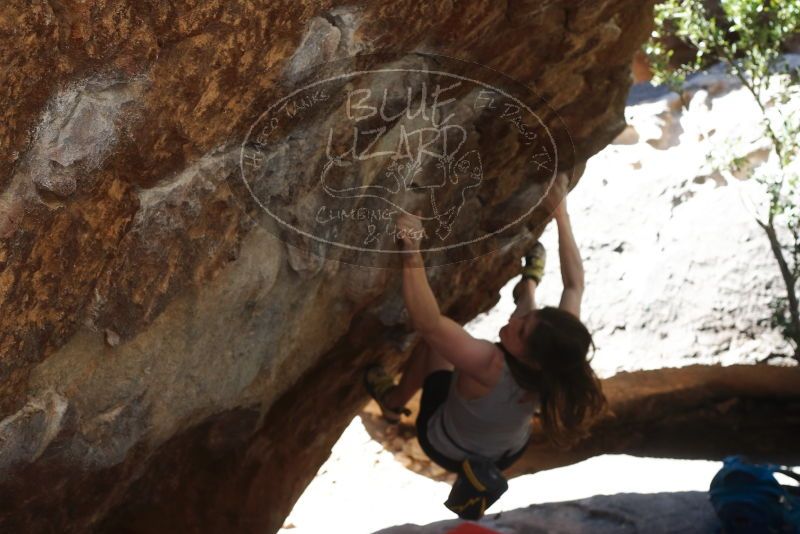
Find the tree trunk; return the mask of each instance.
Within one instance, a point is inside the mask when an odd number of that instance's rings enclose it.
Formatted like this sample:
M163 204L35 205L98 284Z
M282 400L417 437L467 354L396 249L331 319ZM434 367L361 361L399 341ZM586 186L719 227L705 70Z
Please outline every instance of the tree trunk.
M729 454L745 454L755 459L790 465L800 464L800 450L797 446L797 438L800 434L800 367L787 367L761 364L732 366L704 365L620 373L601 382L609 404L609 411L597 419L590 428L591 435L571 449L558 449L548 444L540 428L535 426L532 441L525 453L505 474L512 477L576 463L601 454L628 454L636 456L718 460ZM402 460L410 470L436 479L452 481L453 477L443 472L413 447L403 446L398 437L404 442L414 438L419 394L407 405L413 413L396 430L380 418L377 406L371 401L362 412L362 419L369 434Z
M791 333L791 337L795 344L795 358L797 359L800 354L800 308L795 290L796 281L783 255L780 243L770 216L770 221L766 224L760 221L758 223L765 232L769 240L773 254L779 266L780 271L786 287L788 306L792 324Z
M524 455L507 473L512 476L568 465L602 454L629 454L639 456L697 459L720 459L729 454L745 454L755 459L791 465L800 463L800 450L797 446L797 438L800 434L800 368L759 365L711 366L696 365L687 367L621 373L601 382L609 403L609 412L597 420L591 428L591 436L570 450L560 450L546 444L542 434L535 431L533 441Z

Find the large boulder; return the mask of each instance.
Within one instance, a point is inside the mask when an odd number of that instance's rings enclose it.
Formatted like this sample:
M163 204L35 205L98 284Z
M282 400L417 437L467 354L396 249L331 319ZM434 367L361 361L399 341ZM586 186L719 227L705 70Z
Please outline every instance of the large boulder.
M517 273L517 257L541 231L548 209L539 202L548 190L556 197L579 178L569 171L610 142L622 129L631 57L650 32L652 3L631 0L588 2L364 2L350 6L323 2L210 0L200 3L117 0L6 1L0 9L0 57L4 63L0 139L0 361L0 530L7 532L274 532L329 453L331 446L367 398L360 384L360 368L379 358L396 367L418 341L406 324L395 255L364 252L342 258L344 247L322 246L319 239L289 235L259 200L279 199L279 213L299 217L303 208L320 209L312 172L323 152L312 140L319 131L347 132L342 105L332 102L292 110L299 121L263 138L265 111L327 63L374 72L351 83L374 90L418 81L443 62L472 82L472 89L455 93L450 105L481 159L481 188L455 188L445 195L430 231L441 239L488 234L483 246L430 252L435 262L428 274L443 311L461 322L494 305L505 282ZM541 176L531 171L518 122L489 121L474 113L475 89L493 80L522 93L533 87L541 100L528 98L542 131L551 131L551 164ZM245 162L259 160L263 189L249 190ZM381 170L373 159L357 162L359 181ZM515 225L501 225L516 210L528 214ZM387 65L406 76L373 75ZM411 195L401 205L409 208L420 196ZM468 159L464 173L479 168Z

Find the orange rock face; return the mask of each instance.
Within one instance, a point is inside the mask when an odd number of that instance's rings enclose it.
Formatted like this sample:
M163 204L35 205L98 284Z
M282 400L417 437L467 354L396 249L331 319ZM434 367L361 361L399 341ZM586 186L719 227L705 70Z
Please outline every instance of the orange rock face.
M650 32L652 2L383 2L212 1L197 3L115 0L6 1L0 9L3 119L0 127L0 439L0 531L274 532L366 397L360 386L360 366L381 357L396 366L416 341L406 326L397 272L368 261L368 251L345 264L332 247L309 238L286 239L242 186L244 144L265 110L317 64L387 52L402 63L436 68L435 54L473 63L485 75L493 71L542 97L534 110L543 128L560 125L550 144L560 155L547 172L569 171L610 142L621 131L632 55ZM521 224L504 231L502 219L544 191L525 154L523 119L475 120L475 91L463 91L451 104L480 159L439 157L452 186L480 177L481 189L455 188L433 206L439 238L493 233L490 245L442 252L429 276L443 311L463 322L493 304L504 282L517 273L516 258L541 229L546 209L533 210ZM281 199L283 209L314 206L314 182L306 179L323 149L308 144L308 132L349 130L344 107L293 108L303 122L254 148L277 167L260 166L269 194ZM364 159L358 168L361 179L383 169L374 159ZM374 77L360 82L394 88L393 78ZM554 192L576 182L559 174ZM373 60L369 68L388 67Z

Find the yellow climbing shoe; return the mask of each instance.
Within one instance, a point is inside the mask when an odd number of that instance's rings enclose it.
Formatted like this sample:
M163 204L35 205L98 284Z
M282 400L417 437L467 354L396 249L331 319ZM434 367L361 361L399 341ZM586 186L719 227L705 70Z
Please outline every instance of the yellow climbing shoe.
M387 406L384 399L389 391L396 387L392 377L387 374L383 367L379 364L374 364L367 368L364 373L364 384L366 389L370 395L376 402L380 408L384 419L391 424L399 423L401 415L411 416L411 411L403 407L393 407Z
M522 270L522 278L524 279L529 278L534 280L538 285L543 277L546 260L546 251L543 245L538 240L529 252L525 256L525 264Z

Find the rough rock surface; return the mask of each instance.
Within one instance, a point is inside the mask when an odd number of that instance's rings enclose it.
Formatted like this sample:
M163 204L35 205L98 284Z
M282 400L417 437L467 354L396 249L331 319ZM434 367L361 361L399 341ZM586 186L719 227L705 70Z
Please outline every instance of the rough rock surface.
M487 516L479 522L480 526L490 529L502 534L615 534L645 532L656 534L684 533L689 534L706 534L714 531L720 526L706 492L678 492L674 493L602 495L575 501L542 504ZM457 520L448 520L424 526L404 525L382 530L374 534L445 534L464 522Z
M27 2L11 0L0 6L3 120L0 126L0 326L0 531L86 531L274 532L365 398L358 385L361 366L382 356L396 364L415 342L404 322L398 277L389 270L366 269L313 255L283 243L244 212L229 180L238 172L239 144L282 80L290 80L310 65L357 53L427 51L477 62L535 87L569 130L578 162L594 154L621 132L632 54L649 32L651 3L628 0L597 2L366 2L355 4L213 0L200 3L111 0ZM517 258L532 236L473 261L431 269L429 275L443 310L462 322L494 304L499 288L516 272ZM514 154L498 144L494 196L476 214L475 223L485 228L506 208L503 202L524 192Z

